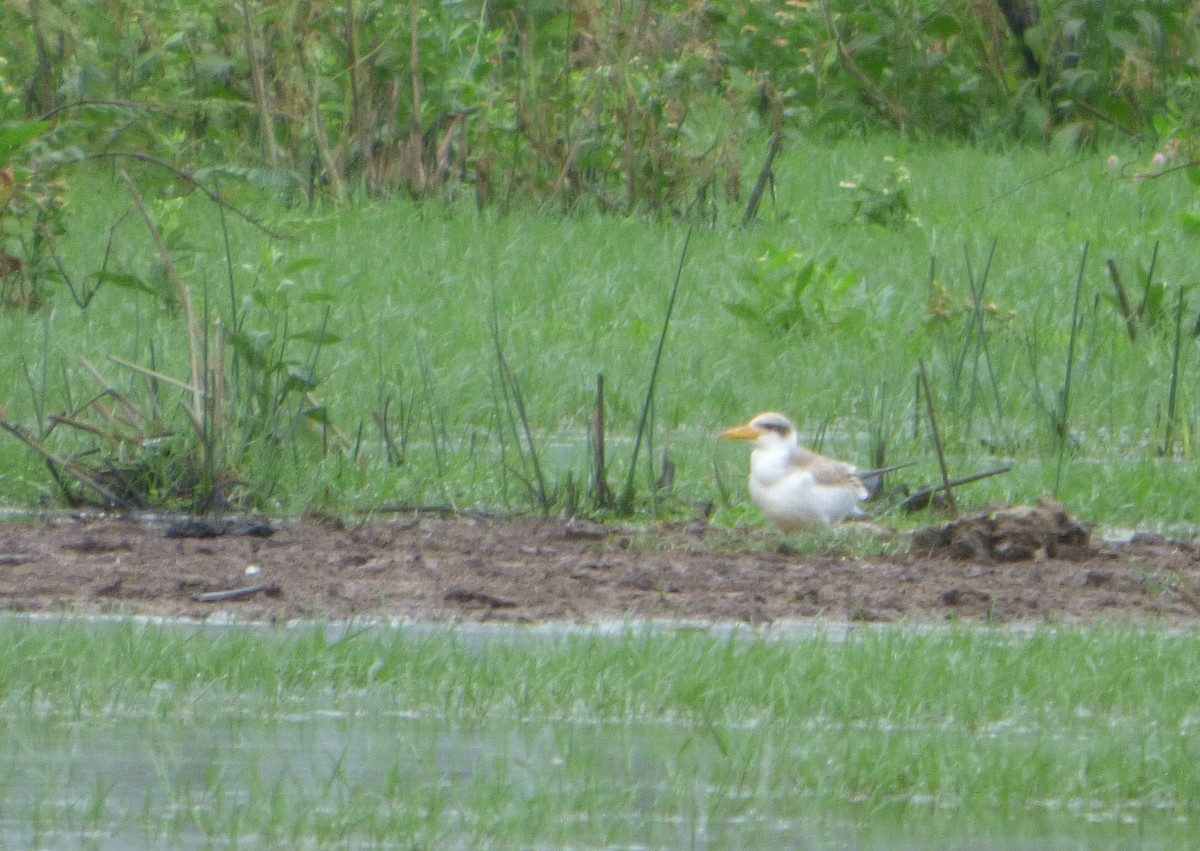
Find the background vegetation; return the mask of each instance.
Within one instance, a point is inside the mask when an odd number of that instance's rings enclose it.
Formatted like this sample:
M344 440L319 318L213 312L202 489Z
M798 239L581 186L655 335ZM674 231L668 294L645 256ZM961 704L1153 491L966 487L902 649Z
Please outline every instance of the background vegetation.
M455 504L598 511L636 506L692 512L691 501L730 505L744 459L715 462L710 429L766 407L787 407L812 441L864 462L932 457L913 375L924 357L960 468L1021 459L1035 462L981 496L1029 498L1053 490L1109 521L1193 518L1193 500L1166 482L1189 480L1196 411L1188 381L1194 189L1200 26L1193 3L1012 2L428 3L56 3L34 0L0 10L0 247L7 451L23 453L5 491L22 503L48 495L115 505L241 506L290 511L321 506ZM668 342L661 371L649 369L657 348ZM667 297L682 263L680 302Z
M1146 141L1189 134L1195 127L1200 48L1194 4L1181 0L1138 5L1085 1L879 0L664 2L329 2L65 4L36 0L4 4L3 120L47 120L56 148L80 142L86 154L132 152L162 157L179 166L219 165L277 188L332 195L402 189L416 197L472 191L480 203L536 200L570 206L583 198L605 209L690 209L717 195L741 193L741 149L755 129L800 131L834 137L878 127L999 144L1016 139L1087 143L1109 133Z

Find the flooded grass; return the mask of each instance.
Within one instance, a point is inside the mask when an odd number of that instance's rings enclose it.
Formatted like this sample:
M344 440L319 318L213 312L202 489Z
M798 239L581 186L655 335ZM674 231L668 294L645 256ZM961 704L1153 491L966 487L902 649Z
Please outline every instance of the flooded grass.
M952 628L924 633L896 628L794 638L644 628L553 636L516 631L484 637L447 629L211 630L142 624L34 623L17 619L0 625L4 774L0 833L4 843L33 847L668 847L949 848L987 836L1003 847L1114 848L1135 837L1143 847L1173 847L1195 829L1200 791L1194 694L1200 681L1200 636L1110 629L1045 629L1029 634Z

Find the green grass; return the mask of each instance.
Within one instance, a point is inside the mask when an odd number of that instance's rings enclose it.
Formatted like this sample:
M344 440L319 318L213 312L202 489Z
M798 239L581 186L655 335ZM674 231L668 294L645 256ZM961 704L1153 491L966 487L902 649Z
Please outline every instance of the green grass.
M717 226L694 231L657 387L652 434L637 482L643 510L687 512L691 500L717 500L717 523L758 519L744 509L745 447L718 445L715 433L764 409L783 409L825 450L870 466L873 441L886 441L889 460L917 460L905 479L924 484L939 478L927 429L913 430L916 359L925 357L954 474L1012 461L1015 472L970 487L962 501L1031 500L1054 489L1059 458L1053 419L1063 381L1075 278L1084 244L1090 245L1072 386L1068 452L1059 495L1078 515L1114 526L1194 526L1197 520L1193 346L1184 345L1174 443L1161 459L1173 348L1171 316L1130 344L1113 301L1103 261L1114 258L1132 292L1141 294L1137 275L1159 243L1156 278L1172 288L1191 285L1198 251L1176 217L1196 201L1183 178L1137 183L1105 167L1106 150L1082 157L1025 149L1006 152L878 139L819 146L796 139L777 166L778 199L753 227L741 228L736 206L724 207ZM202 304L229 321L230 304L244 305L247 331L316 330L329 310L327 330L341 337L320 351L317 394L358 450L335 451L329 433L298 431L279 445L254 441L244 462L246 479L271 482L263 503L271 512L295 513L319 502L340 512L387 503L526 510L534 506L526 447L507 417L489 323L495 317L505 358L519 383L548 483L560 506L589 480L589 421L597 372L606 375L610 483L621 486L686 226L671 220L616 219L583 211L565 217L525 210L479 213L469 204L414 203L398 198L305 214L250 197L255 211L296 237L277 244L230 218L235 285L230 293L220 222L210 204L194 194L157 209L194 248L177 259ZM118 385L144 391L145 382L103 359L110 354L148 363L181 378L187 374L181 321L151 298L109 288L83 313L62 293L42 314L5 313L0 320L0 374L7 376L6 419L33 425L36 399L50 412L95 391L78 357L100 364ZM769 332L723 308L758 285L773 293L781 281L757 262L771 250L815 257L860 281L843 292L813 288L801 297L810 328ZM119 185L93 173L77 175L76 214L62 254L80 276L95 268L107 225L128 203ZM898 162L909 171L908 202L916 221L894 231L853 222L846 180L881 187ZM993 239L997 245L985 292L1004 318L987 322L991 368L966 342L967 252L978 281ZM13 439L4 437L1 488L8 500L29 505L51 490L44 468ZM157 260L134 216L119 228L113 262L149 277ZM396 432L408 411L404 464L391 468L372 416L389 398ZM944 322L930 318L930 257L955 309ZM677 466L673 493L650 496L664 446ZM289 344L288 357L304 361L312 348L301 339ZM1189 304L1184 326L1190 328L1198 305Z
M984 630L854 630L844 636L779 639L685 631L541 636L516 631L484 637L444 630L421 633L361 627L332 640L316 627L288 633L9 619L0 628L6 842L36 839L50 845L88 834L177 845L201 837L211 845L510 847L714 844L719 847L843 847L848 836L862 847L950 847L974 835L1061 842L1053 847L1118 847L1135 839L1166 848L1195 829L1200 793L1194 695L1200 683L1200 636L1107 629L1042 631L1027 635Z

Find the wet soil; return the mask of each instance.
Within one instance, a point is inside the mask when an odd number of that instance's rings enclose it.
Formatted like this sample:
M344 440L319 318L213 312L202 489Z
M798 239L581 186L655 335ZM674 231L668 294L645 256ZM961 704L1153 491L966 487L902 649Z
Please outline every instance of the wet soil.
M266 621L359 618L471 621L590 623L615 619L665 619L762 624L783 620L937 623L948 621L1200 625L1200 545L1146 534L1118 543L1094 539L1086 527L1023 506L1009 514L987 510L958 526L934 526L910 539L854 548L902 555L798 555L782 537L768 532L719 530L701 523L632 528L550 520L504 520L420 514L355 524L320 522L246 523L61 515L38 522L0 526L0 607L9 611L132 614ZM1019 519L1030 512L1033 527Z

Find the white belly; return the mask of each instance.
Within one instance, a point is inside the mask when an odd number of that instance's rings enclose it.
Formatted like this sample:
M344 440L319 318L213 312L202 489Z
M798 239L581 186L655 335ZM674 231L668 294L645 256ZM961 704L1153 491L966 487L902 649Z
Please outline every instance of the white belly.
M864 486L828 486L814 483L810 474L803 473L793 475L766 485L751 475L749 486L752 499L772 523L785 532L792 532L807 526L833 524L849 517L866 516L858 504L867 494Z

